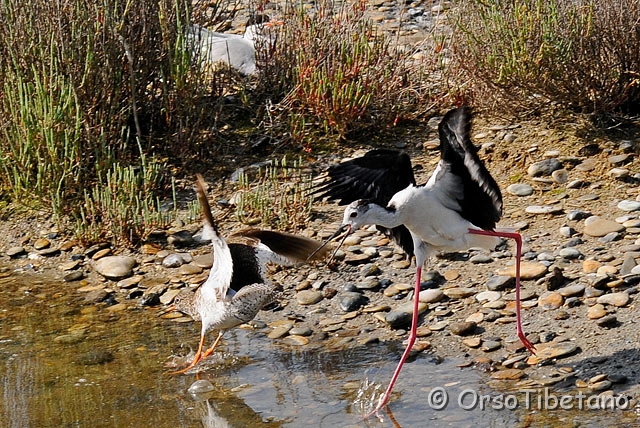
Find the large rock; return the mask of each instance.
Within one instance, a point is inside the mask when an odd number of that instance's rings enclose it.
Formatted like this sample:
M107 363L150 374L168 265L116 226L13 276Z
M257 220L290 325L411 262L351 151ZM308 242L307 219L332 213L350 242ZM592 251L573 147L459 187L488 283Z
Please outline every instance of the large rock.
M136 261L133 257L125 256L109 256L102 258L95 263L95 270L104 277L110 279L119 279L131 276L133 272L133 269L136 265Z

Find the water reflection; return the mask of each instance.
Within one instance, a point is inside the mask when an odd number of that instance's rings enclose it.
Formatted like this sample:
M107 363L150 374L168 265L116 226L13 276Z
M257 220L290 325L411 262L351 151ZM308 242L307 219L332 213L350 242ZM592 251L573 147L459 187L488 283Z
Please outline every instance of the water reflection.
M512 410L463 410L456 403L456 397L467 388L482 394L496 393L487 386L487 376L473 368L460 370L455 359L438 360L428 353L421 354L404 368L387 412L382 412L383 421L373 418L363 421L362 416L368 404L376 400L376 391L388 383L403 348L400 342L359 345L350 332L302 347L293 347L267 338L264 330L237 330L226 336L219 350L206 361L198 375L167 376L164 365L172 354L184 354L189 351L180 346L197 341L198 329L194 324L181 324L157 318L157 310L140 308L131 303L126 309L85 304L83 296L58 278L31 274L16 274L0 280L0 380L2 384L1 425L12 428L33 427L293 427L314 427L471 426L613 426L624 420L619 412L530 411L522 407ZM197 378L209 380L215 389L207 396L194 398L186 391ZM445 387L450 397L449 405L442 410L435 410L428 400L433 390Z

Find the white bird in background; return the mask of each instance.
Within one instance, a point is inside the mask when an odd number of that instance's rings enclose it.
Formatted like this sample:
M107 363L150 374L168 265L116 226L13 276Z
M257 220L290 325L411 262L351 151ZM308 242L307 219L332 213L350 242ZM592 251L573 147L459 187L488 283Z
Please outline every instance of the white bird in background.
M278 294L277 287L270 284L265 277L267 262L288 266L314 258L326 256L327 251L320 249L321 243L312 239L284 232L255 229L244 230L230 236L228 243L219 233L208 202L203 178L198 174L196 185L197 195L201 205L204 221L203 239L211 239L214 257L213 263L207 281L193 293L188 292L179 296L163 313L173 310L178 310L201 322L201 330L199 346L192 362L174 374L184 373L196 366L201 359L211 355L221 339L225 331L252 320L262 308L276 300ZM203 353L203 348L206 335L210 330L218 330L218 335L212 346Z
M191 25L188 36L188 40L197 63L204 65L208 64L225 63L237 70L244 75L252 75L256 73L256 43L269 43L270 47L274 41L274 35L267 30L274 25L281 25L281 21L270 20L267 15L257 14L250 17L246 25L244 35L229 34L214 32L197 25Z
M407 346L384 394L371 414L376 413L388 402L393 386L410 351L415 342L418 323L418 307L422 268L427 259L436 252L466 250L472 247L494 248L498 243L498 237L511 238L516 241L516 303L517 335L527 349L534 353L534 347L522 331L520 308L520 264L522 239L520 234L493 230L502 215L502 196L498 186L478 156L470 138L471 114L468 108L464 107L447 112L439 126L441 159L426 184L416 186L409 155L393 150L372 150L362 157L331 166L327 173L330 179L316 190L316 194L350 204L345 210L342 227L327 242L347 230L346 236L361 225L372 224L382 226L408 254L415 253L417 265L412 323ZM412 245L408 244L407 235L411 237Z

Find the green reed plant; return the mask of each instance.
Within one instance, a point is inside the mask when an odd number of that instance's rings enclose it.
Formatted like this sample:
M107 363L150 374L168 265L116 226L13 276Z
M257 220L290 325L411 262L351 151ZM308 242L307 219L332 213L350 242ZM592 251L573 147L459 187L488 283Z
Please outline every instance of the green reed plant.
M290 162L285 155L280 161L277 160L264 167L259 168L255 178L251 179L245 171L239 175L238 190L236 197L236 215L239 221L248 224L259 222L264 226L280 230L296 230L302 228L306 223L310 215L313 201L311 194L312 182L312 176L310 172L304 172L302 165L302 157Z
M452 40L454 68L460 71L457 79L458 87L473 97L474 102L493 108L510 111L527 109L542 110L552 102L575 111L599 116L640 111L640 24L640 3L633 0L521 0L510 2L495 0L463 0L458 5L454 20L456 29Z
M84 193L84 204L80 207L78 217L76 221L76 237L83 242L92 242L106 240L111 240L118 244L135 245L145 240L154 229L164 227L172 221L174 216L172 211L162 212L159 198L150 198L158 188L162 186L163 174L158 162L149 162L141 172L136 167L125 166L115 163L107 173L104 179Z
M318 134L332 135L342 138L356 137L364 131L372 132L394 126L399 121L415 119L434 107L434 101L440 94L434 82L439 79L435 71L438 67L436 52L432 45L425 44L429 53L423 61L413 60L414 51L401 48L398 41L379 31L366 14L367 4L364 0L339 4L326 0L320 0L312 11L297 3L286 3L283 20L286 24L277 32L277 45L258 52L258 59L264 71L258 80L256 92L262 92L273 104L275 120L264 122L287 135L296 143L302 143L308 150Z

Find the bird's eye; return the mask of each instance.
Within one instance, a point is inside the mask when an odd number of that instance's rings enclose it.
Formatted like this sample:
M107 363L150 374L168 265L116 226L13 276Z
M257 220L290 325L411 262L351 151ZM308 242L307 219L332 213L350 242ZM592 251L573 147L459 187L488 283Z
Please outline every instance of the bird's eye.
M350 215L351 218L353 218L357 217L357 212L351 212Z

